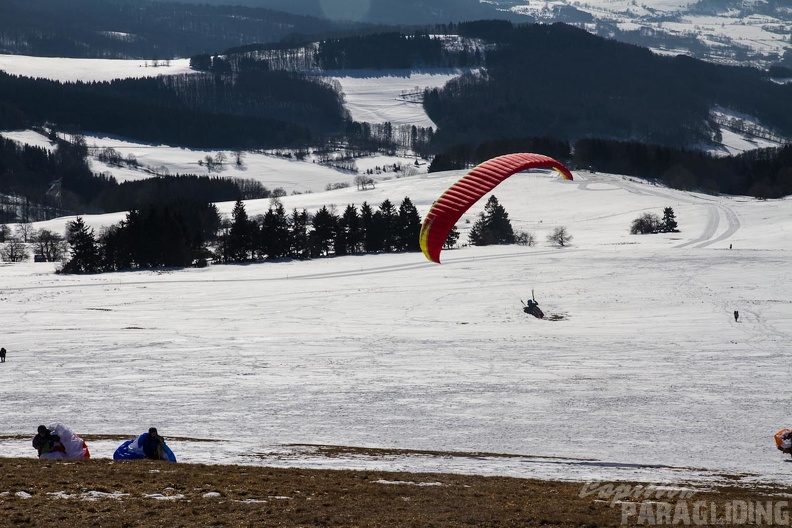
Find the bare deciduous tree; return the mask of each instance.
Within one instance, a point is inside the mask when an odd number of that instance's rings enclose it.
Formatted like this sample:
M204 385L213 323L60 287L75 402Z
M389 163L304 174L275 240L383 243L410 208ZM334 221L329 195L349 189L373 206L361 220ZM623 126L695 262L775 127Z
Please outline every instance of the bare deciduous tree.
M37 254L42 255L47 262L55 262L61 260L65 255L68 249L68 246L63 237L53 232L46 229L42 229L32 236L32 241L36 244Z
M655 213L643 213L643 214L632 222L630 230L630 234L649 234L658 232L661 223L659 218Z
M20 262L28 260L29 256L26 244L17 238L10 238L0 252L0 254L5 261L10 262Z
M375 188L375 181L371 178L367 176L363 175L359 175L354 178L354 182L359 190L365 190L369 185L372 189Z
M530 232L518 231L520 232L515 233L515 244L532 247L536 244L536 238L534 233Z
M235 160L235 164L236 164L238 168L243 166L243 159L246 155L245 151L240 150L236 150L234 151L233 152L233 156Z
M30 241L30 239L34 232L34 229L30 223L21 223L16 225L15 232L16 230L16 237L22 241L20 242L26 243Z
M560 247L564 247L571 241L573 237L567 231L566 227L562 226L557 226L547 237L547 241Z

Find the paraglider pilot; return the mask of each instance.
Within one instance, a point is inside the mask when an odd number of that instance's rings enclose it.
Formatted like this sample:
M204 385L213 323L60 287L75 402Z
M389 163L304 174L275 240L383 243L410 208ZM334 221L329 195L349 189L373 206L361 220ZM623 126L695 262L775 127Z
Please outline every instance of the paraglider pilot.
M62 444L58 435L52 434L45 425L38 426L37 433L32 441L32 445L37 451L39 457L54 452L61 452L65 453L65 448Z
M159 460L164 459L162 447L163 439L158 433L157 429L152 426L149 430L147 435L143 438L141 447L148 459Z
M544 313L539 307L538 303L535 299L535 295L532 289L532 298L523 303L524 306L523 311L528 314L540 319L544 318Z

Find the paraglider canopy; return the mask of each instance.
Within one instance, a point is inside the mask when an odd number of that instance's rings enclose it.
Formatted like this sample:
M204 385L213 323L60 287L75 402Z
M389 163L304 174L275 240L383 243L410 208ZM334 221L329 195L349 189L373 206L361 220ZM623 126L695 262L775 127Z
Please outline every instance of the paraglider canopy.
M156 428L152 427L149 431L140 435L134 439L125 441L116 450L113 455L113 460L126 460L157 459L172 462L176 462L176 458L174 454L165 442L163 438L158 435Z
M530 169L549 168L556 170L567 180L574 180L571 172L562 164L553 158L539 154L527 153L516 153L493 158L477 166L443 193L433 204L422 225L420 233L420 246L425 256L431 261L440 263L439 255L450 231L465 211L483 196L511 175Z
M83 439L77 435L67 426L59 422L50 424L48 427L39 426L38 431L40 435L48 433L58 438L60 447L56 450L41 454L39 458L56 458L79 459L87 459L91 457L87 446Z

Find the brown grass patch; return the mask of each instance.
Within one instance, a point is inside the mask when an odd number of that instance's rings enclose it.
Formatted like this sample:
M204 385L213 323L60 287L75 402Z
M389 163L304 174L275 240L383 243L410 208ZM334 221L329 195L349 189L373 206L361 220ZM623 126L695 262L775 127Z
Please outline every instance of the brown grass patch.
M575 527L620 526L622 509L593 492L581 498L583 484L510 478L455 475L291 469L261 467L176 464L154 461L113 461L109 460L59 461L0 458L0 527L49 526L132 527L142 526L195 527L323 526L356 527L494 527L543 526ZM697 492L691 501L758 501L777 500L792 489L778 485L752 488L726 487Z

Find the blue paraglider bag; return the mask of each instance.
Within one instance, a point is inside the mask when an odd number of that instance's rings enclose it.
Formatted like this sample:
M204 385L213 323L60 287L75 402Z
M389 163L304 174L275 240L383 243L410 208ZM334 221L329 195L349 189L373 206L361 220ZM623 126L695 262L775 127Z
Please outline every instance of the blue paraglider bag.
M148 437L148 433L144 433L137 438L123 442L115 451L113 457L114 460L138 460L148 458L142 447L145 444ZM176 458L171 450L163 440L160 444L161 452L161 459L171 462L176 462Z

